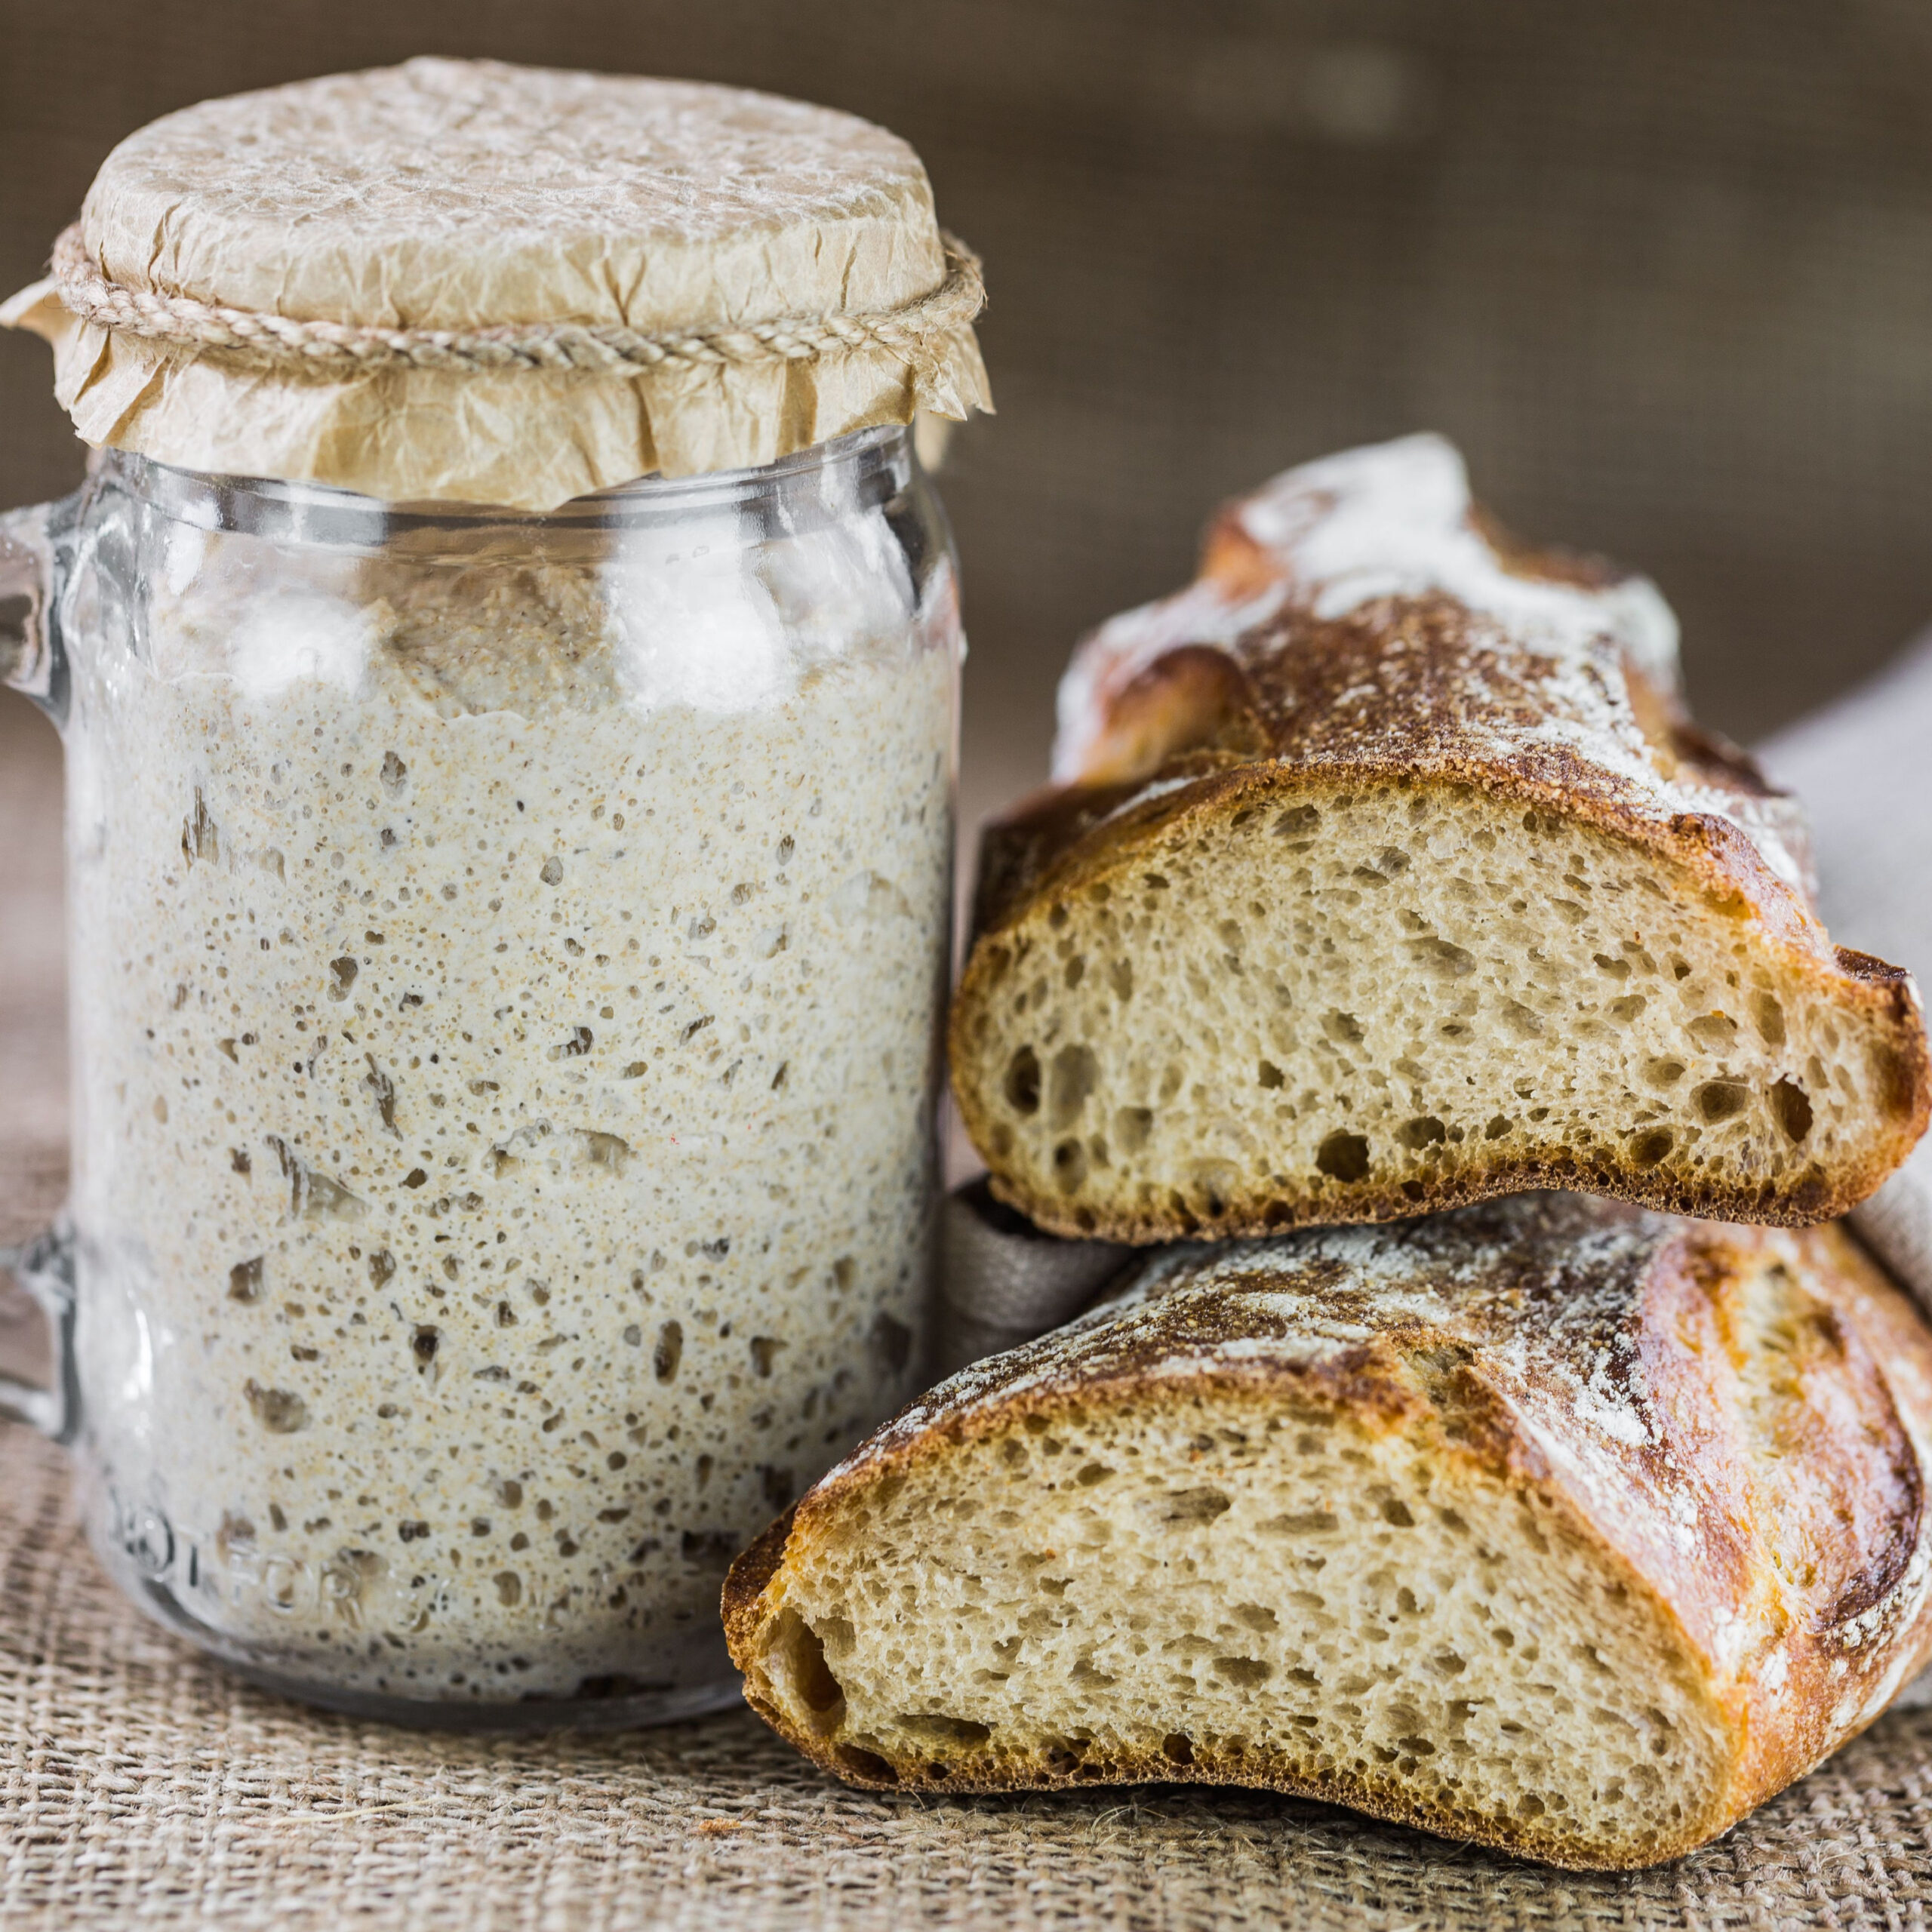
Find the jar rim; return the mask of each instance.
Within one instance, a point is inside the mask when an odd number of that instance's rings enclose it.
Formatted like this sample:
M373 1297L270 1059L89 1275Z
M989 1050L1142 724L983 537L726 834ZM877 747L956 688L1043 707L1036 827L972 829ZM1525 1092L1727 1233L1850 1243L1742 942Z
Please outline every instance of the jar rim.
M91 484L115 488L171 519L208 531L325 546L359 548L383 544L405 533L509 528L530 532L620 528L684 517L695 511L749 508L823 511L828 483L843 508L883 503L903 486L918 463L911 427L890 423L854 432L756 466L669 478L653 474L540 511L453 501L395 504L336 486L306 481L243 476L182 469L136 452L101 448L89 460Z

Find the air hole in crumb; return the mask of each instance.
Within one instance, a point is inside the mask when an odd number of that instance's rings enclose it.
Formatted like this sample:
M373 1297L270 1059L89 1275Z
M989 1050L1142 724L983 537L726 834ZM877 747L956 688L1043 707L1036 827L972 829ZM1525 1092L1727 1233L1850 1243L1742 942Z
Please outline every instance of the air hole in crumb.
M1050 1088L1050 1122L1055 1129L1065 1128L1077 1119L1098 1081L1097 1056L1084 1044L1069 1044L1058 1050L1052 1063Z
M1214 1658L1213 1667L1216 1673L1235 1685L1243 1687L1254 1687L1265 1682L1272 1674L1272 1666L1265 1661L1241 1657L1223 1657Z
M1784 1044L1786 1036L1784 1017L1780 1001L1770 992L1761 991L1752 994L1750 1003L1753 1021L1761 1038L1768 1045L1774 1047Z
M1260 1084L1265 1089L1278 1089L1284 1084L1284 1077L1281 1069L1272 1062L1263 1059L1259 1063L1257 1075Z
M1788 1077L1781 1078L1770 1090L1769 1097L1772 1111L1784 1134L1793 1143L1802 1143L1810 1129L1813 1117L1811 1106L1804 1090Z
M1367 1143L1364 1137L1337 1130L1324 1138L1317 1151L1316 1167L1321 1174L1346 1183L1361 1180L1368 1174L1370 1164Z
M1223 1491L1208 1486L1171 1493L1164 1499L1166 1506L1162 1518L1170 1523L1203 1524L1211 1522L1230 1509L1231 1500Z
M821 1736L830 1733L843 1717L845 1699L843 1689L826 1660L824 1646L817 1632L789 1606L775 1620L766 1648L767 1667L808 1714L810 1727Z
M1201 1160L1191 1163L1191 1178L1195 1189L1198 1204L1211 1220L1217 1220L1226 1212L1229 1198L1238 1182L1238 1171L1229 1162L1216 1160Z
M971 1748L987 1742L992 1735L991 1728L984 1724L945 1713L900 1714L897 1721L900 1727L921 1737Z
M1132 1154L1144 1146L1150 1134L1153 1116L1152 1110L1145 1108L1124 1108L1116 1110L1113 1125L1115 1136L1124 1151Z
M834 1754L840 1763L854 1776L871 1783L891 1785L899 1783L898 1774L884 1758L874 1752L855 1746L842 1745L837 1747Z
M1023 1046L1015 1051L1008 1066L1004 1089L1009 1104L1020 1114L1031 1115L1038 1110L1041 1089L1041 1071L1038 1057L1031 1046Z
M1441 1119L1432 1116L1411 1119L1397 1130L1397 1140L1406 1149L1416 1150L1430 1144L1443 1142L1446 1138L1446 1130Z
M1475 972L1477 963L1475 955L1468 950L1435 937L1414 942L1409 949L1421 965L1438 977L1448 979L1463 978Z
M1656 1166L1669 1155L1675 1142L1672 1131L1666 1128L1656 1128L1636 1134L1631 1142L1631 1159L1638 1168L1647 1169Z
M1181 1765L1190 1765L1195 1760L1190 1739L1184 1733L1175 1732L1168 1734L1163 1740L1161 1746L1162 1753L1171 1762Z
M1526 1039L1540 1037L1545 1032L1545 1024L1541 1017L1520 1001L1506 998L1501 1004L1502 1017L1509 1029L1520 1038Z
M1702 1119L1713 1123L1730 1118L1743 1112L1749 1100L1749 1090L1740 1083L1721 1080L1703 1082L1693 1090L1690 1098Z
M1062 1193L1069 1195L1078 1191L1086 1179L1088 1168L1087 1152L1077 1140L1069 1139L1059 1143L1054 1149L1052 1159L1056 1181Z

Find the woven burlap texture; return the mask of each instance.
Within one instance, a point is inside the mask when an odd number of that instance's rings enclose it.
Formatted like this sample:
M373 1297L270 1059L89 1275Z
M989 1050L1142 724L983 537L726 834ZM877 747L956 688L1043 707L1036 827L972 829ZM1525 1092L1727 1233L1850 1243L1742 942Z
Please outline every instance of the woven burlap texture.
M1715 1847L1676 1866L1632 1875L1577 1877L1494 1859L1319 1807L1262 1795L1158 1788L1008 1799L929 1800L852 1793L823 1778L743 1714L632 1736L522 1740L432 1737L312 1713L254 1690L149 1624L106 1583L75 1521L60 1454L16 1427L0 1432L0 1918L8 1932L189 1924L292 1931L384 1926L423 1932L628 1932L628 1928L838 1927L841 1932L918 1927L1890 1927L1921 1924L1932 1886L1932 1711L1897 1712Z

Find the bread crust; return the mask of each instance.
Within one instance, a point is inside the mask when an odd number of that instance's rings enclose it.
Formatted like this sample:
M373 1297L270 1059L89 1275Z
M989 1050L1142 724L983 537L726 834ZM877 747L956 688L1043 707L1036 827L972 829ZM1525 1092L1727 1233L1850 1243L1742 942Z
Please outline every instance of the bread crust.
M1832 944L1817 915L1801 814L1741 752L1690 723L1667 660L1638 642L1614 605L1591 605L1623 583L1607 567L1515 546L1470 506L1466 515L1499 579L1572 590L1575 632L1554 643L1536 629L1431 586L1374 596L1337 616L1322 615L1325 584L1297 576L1303 560L1292 545L1271 551L1243 521L1266 493L1226 512L1210 534L1202 579L1177 598L1115 621L1083 647L1063 689L1063 784L1026 802L984 835L970 957L952 1009L948 1045L963 1124L991 1170L995 1193L1051 1232L1131 1241L1258 1234L1302 1223L1384 1220L1543 1185L1574 1186L1659 1209L1773 1224L1808 1225L1838 1216L1871 1194L1911 1150L1932 1117L1932 1065L1917 988L1905 971ZM1214 836L1246 812L1389 791L1477 792L1512 814L1586 826L1632 849L1672 895L1746 931L1770 964L1865 1024L1885 1044L1881 1116L1857 1155L1786 1188L1678 1173L1611 1151L1485 1149L1416 1192L1372 1177L1284 1200L1278 1190L1237 1184L1221 1213L1180 1213L1094 1197L1075 1206L1001 1157L992 1100L975 1072L971 1039L1005 968L1078 894L1134 876L1165 846ZM1306 521L1321 508L1277 486Z
M1572 1195L1521 1197L1383 1230L1335 1230L1165 1258L1074 1324L953 1377L880 1431L739 1558L723 1596L727 1638L758 1715L826 1770L863 1786L971 1792L1149 1781L1240 1783L1349 1804L1393 1821L1576 1868L1629 1868L1680 1855L1714 1838L1871 1722L1932 1651L1932 1514L1924 1506L1932 1444L1932 1337L1914 1310L1842 1229L1783 1232L1695 1224ZM1308 1776L1260 1746L1176 1763L1156 1743L1067 1765L886 1761L798 1724L770 1691L761 1646L789 1589L839 1534L844 1508L977 1441L1066 1411L1131 1413L1211 1389L1238 1403L1330 1406L1371 1430L1396 1432L1530 1501L1659 1610L1696 1666L1727 1743L1724 1771L1674 1835L1641 1843L1598 1839L1549 1819L1497 1820L1422 1801L1400 1777ZM1781 1306L1795 1325L1771 1356L1755 1348L1746 1289L1768 1268L1791 1288ZM1768 1450L1761 1433L1774 1395L1777 1435ZM1365 1340L1311 1346L1311 1337L1366 1333Z

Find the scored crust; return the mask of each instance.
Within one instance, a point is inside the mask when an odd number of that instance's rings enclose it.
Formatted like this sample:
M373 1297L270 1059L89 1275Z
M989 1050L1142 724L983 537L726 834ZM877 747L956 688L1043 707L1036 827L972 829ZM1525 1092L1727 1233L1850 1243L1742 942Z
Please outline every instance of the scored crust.
M725 1629L753 1709L817 1763L859 1785L967 1792L1151 1780L1241 1783L1286 1790L1569 1866L1631 1866L1678 1855L1714 1837L1872 1720L1932 1648L1932 1532L1923 1505L1932 1411L1932 1336L1847 1235L1697 1225L1573 1195L1520 1197L1389 1229L1330 1230L1158 1258L1080 1321L943 1383L872 1438L738 1558L724 1593Z
M1114 620L1081 648L1063 686L1056 786L987 832L972 949L953 1008L949 1047L961 1117L1002 1198L1053 1232L1142 1241L1394 1217L1534 1186L1567 1185L1654 1207L1741 1220L1806 1225L1838 1214L1875 1190L1924 1132L1932 1100L1922 1011L1909 974L1830 942L1816 915L1801 816L1741 754L1690 723L1675 688L1673 621L1653 589L1590 562L1521 549L1481 516L1449 447L1423 437L1294 471L1223 515L1211 534L1201 579L1176 598Z

